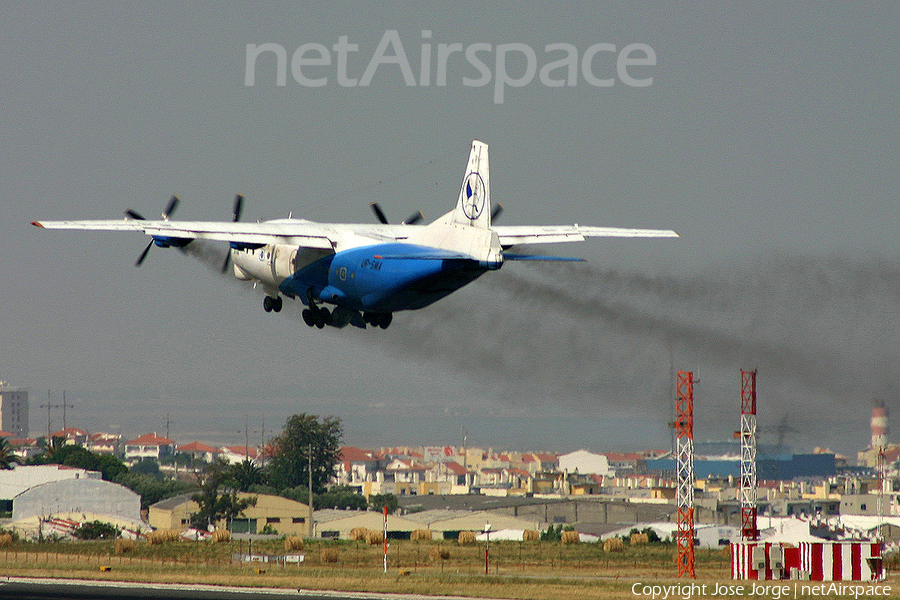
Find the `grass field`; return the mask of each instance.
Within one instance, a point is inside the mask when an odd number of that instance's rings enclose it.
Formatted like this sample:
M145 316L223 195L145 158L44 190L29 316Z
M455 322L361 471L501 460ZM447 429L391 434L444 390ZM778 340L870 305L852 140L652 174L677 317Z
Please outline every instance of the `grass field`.
M391 541L388 551L389 572L383 571L383 547L362 542L318 541L305 544L303 564L265 563L238 563L231 557L252 552L247 541L214 544L205 542L173 542L161 545L140 543L127 553L117 553L113 542L18 543L0 550L0 573L7 575L169 583L186 583L423 594L542 600L556 598L636 598L632 585L679 584L687 580L677 580L673 545L627 546L623 552L606 552L597 544L564 545L557 542L491 542L489 574L485 575L484 543L464 547L451 542ZM730 558L724 551L698 550L696 556L697 584L707 584L706 592L693 597L730 597L714 595L715 583L730 584ZM282 542L267 541L252 543L253 555L285 555ZM900 582L892 577L892 589L900 592Z

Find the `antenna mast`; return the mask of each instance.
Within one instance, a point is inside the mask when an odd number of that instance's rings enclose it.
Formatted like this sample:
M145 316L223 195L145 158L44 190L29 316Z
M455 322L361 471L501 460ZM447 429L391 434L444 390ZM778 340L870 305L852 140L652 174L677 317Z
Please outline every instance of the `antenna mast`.
M695 578L694 527L694 487L695 483L693 441L693 372L679 371L677 375L676 400L676 419L675 424L677 456L677 529L676 537L677 547L678 577Z
M740 488L741 510L741 533L742 541L753 541L758 539L759 532L757 526L757 455L756 378L757 370L748 371L741 370L742 383L741 388L741 428L740 432L741 446L741 484Z

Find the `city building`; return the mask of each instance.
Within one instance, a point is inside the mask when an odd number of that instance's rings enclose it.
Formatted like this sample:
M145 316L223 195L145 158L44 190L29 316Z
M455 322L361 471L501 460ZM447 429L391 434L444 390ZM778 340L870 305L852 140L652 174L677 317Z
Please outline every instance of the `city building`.
M29 413L28 394L27 390L7 388L5 382L0 381L0 427L3 431L12 433L15 437L27 437L29 430Z
M214 461L220 455L220 450L212 446L197 441L186 444L177 447L177 452L189 455L193 459L208 462Z
M174 454L175 443L171 440L167 438L158 436L156 433L149 433L127 442L125 448L125 460L129 462L136 462L146 458L157 460Z
M260 453L256 447L244 446L224 446L219 449L219 457L229 464L234 464L241 463L247 460L256 465L259 465Z
M124 450L122 436L121 434L116 434L99 432L99 433L90 434L85 444L86 449L96 454L112 455L119 457L123 456Z
M88 439L88 434L84 431L75 427L67 427L65 429L50 433L50 439L59 438L65 439L65 445L74 445L85 446Z
M611 477L615 473L611 470L608 457L601 454L595 454L584 449L558 456L559 469L568 473L593 474Z

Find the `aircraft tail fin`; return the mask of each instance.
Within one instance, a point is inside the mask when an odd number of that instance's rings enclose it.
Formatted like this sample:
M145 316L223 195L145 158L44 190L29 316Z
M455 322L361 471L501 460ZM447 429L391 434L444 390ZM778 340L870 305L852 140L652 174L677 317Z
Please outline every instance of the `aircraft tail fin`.
M482 229L490 229L491 212L489 170L488 145L475 139L472 144L466 171L461 187L456 207L453 213L452 221L458 224L467 225Z

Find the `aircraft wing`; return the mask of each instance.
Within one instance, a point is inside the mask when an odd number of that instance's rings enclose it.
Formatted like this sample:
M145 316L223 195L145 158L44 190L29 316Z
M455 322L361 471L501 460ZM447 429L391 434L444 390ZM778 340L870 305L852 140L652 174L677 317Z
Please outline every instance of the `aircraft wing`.
M354 245L355 240L368 239L379 241L401 240L407 237L410 226L396 225L360 225L326 224L294 219L277 220L259 223L233 222L203 222L125 219L119 220L35 221L31 223L36 226L49 229L128 231L141 232L151 236L178 239L197 239L250 244L264 244L277 243L298 245L304 247L331 250L347 244Z
M177 239L198 239L250 244L281 243L328 250L379 242L404 240L421 225L376 225L328 224L296 219L286 219L255 223L123 219L118 220L36 221L32 225L49 229L126 231L140 232L152 236ZM502 247L507 248L514 245L576 242L591 237L680 237L673 230L660 230L581 226L576 224L564 226L492 226L493 231L497 233Z
M635 229L604 227L582 226L576 224L568 226L493 226L492 228L498 235L501 245L505 248L515 245L526 244L540 244L584 241L587 237L620 237L624 238L641 237L680 237L675 231L669 230Z

